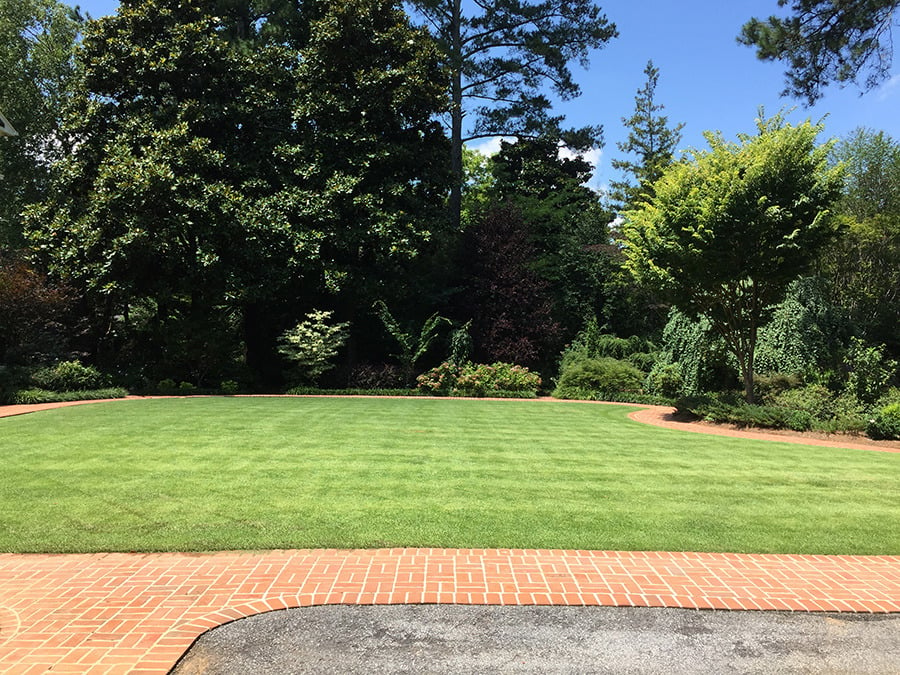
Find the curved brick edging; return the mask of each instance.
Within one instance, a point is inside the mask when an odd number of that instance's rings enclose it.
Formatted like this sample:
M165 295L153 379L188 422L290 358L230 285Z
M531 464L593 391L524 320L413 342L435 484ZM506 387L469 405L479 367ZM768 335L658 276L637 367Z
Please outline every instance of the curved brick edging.
M134 554L26 555L0 554L0 597L7 610L18 615L19 628L0 625L4 634L16 630L0 648L0 672L10 672L151 673L167 673L200 634L217 625L257 613L287 608L326 604L408 604L431 603L549 605L590 605L815 611L900 612L900 556L826 556L487 549L384 549L380 550L308 550L248 552Z

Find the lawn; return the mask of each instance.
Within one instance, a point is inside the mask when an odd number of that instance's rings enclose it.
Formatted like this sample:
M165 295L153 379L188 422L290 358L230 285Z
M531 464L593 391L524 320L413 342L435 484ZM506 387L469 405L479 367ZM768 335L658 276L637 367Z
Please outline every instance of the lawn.
M0 550L8 552L65 552L417 546L819 553L900 554L900 455L707 436L651 427L627 420L628 407L569 402L291 398L195 398L102 403L54 410L0 420Z

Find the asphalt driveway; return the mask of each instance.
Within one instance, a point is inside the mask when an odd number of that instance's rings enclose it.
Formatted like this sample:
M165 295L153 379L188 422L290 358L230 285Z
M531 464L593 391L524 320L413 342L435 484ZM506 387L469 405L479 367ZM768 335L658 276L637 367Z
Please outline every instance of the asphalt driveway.
M900 674L900 614L865 614L716 611L652 608L420 605L362 606L331 605L269 612L223 625L201 636L174 670L177 675L331 673L661 673L839 673Z

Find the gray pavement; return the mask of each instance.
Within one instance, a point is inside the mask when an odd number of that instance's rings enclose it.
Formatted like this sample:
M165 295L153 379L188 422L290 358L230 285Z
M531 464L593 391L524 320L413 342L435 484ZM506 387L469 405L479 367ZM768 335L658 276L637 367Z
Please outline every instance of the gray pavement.
M243 619L214 629L200 638L172 672L178 675L342 673L628 673L676 675L682 673L831 673L900 674L900 615L704 611L651 608L395 605L391 606L326 606L276 611Z

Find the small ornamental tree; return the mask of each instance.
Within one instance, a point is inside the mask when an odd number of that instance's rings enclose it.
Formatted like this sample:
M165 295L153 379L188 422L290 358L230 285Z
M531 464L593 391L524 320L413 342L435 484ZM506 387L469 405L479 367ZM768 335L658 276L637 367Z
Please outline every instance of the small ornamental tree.
M306 315L306 319L291 329L284 331L279 338L278 352L293 363L301 379L308 383L315 383L319 376L334 365L328 362L336 355L346 340L349 323L328 324L333 312L320 310L314 310Z
M656 196L636 210L628 211L623 229L627 266L639 281L649 284L690 317L705 316L737 360L747 401L752 403L754 361L758 330L769 307L780 300L789 283L807 268L820 248L836 231L827 209L841 195L842 167L828 167L829 144L817 146L815 141L823 126L806 122L798 126L788 125L780 115L768 120L759 119L757 135L739 135L739 142L726 142L719 133L708 133L709 151L692 151L692 160L671 166L654 186Z

